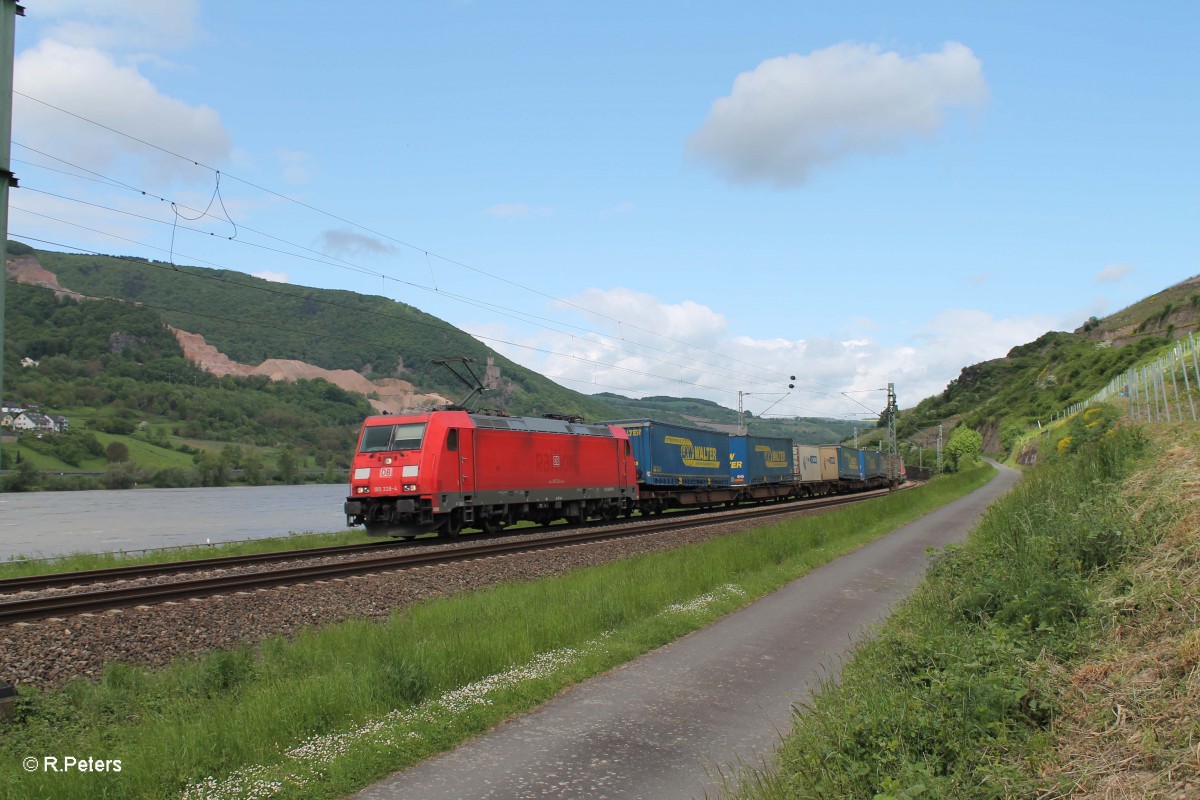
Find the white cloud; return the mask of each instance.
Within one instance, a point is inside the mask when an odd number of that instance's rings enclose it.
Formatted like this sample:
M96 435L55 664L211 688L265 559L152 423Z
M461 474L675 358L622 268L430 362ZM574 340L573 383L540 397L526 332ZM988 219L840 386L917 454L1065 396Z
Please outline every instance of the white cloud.
M254 277L273 282L284 283L289 283L290 279L288 274L283 272L267 271L258 271L250 274Z
M306 152L281 150L276 152L276 157L281 167L281 173L284 180L291 185L301 185L309 183L312 179L312 166L313 158L311 154Z
M704 123L686 144L691 156L712 166L733 183L769 182L781 187L803 185L815 168L859 154L900 151L912 136L930 138L938 132L949 108L981 106L988 96L980 61L968 47L948 41L939 52L906 58L895 52L884 52L877 46L846 42L805 55L795 54L769 59L735 79L731 95L717 99Z
M746 409L758 414L785 394L788 375L797 375L796 388L770 410L770 414L853 417L874 415L886 404L886 385L893 382L905 408L940 392L965 366L1004 356L1012 347L1032 341L1051 329L1063 329L1063 319L1046 316L1000 319L974 309L948 309L887 344L872 336L843 339L821 336L804 339L757 339L732 332L724 315L692 301L671 303L628 289L592 290L568 299L568 303L596 311L580 324L596 333L537 331L522 336L497 323L467 328L512 359L582 392L614 391L632 396L666 395L702 397L734 408L739 390L754 393L745 399ZM500 344L497 338L520 346Z
M334 255L386 255L395 253L398 249L393 245L376 238L348 229L334 229L323 231L320 236L321 242L321 249Z
M1103 283L1116 283L1136 269L1133 264L1125 263L1120 263L1107 266L1098 272L1093 281L1098 284Z
M1015 346L1031 342L1050 330L1063 330L1071 327L1064 317L1049 315L997 319L987 312L971 309L952 308L942 311L925 323L911 335L910 340L916 358L903 369L909 387L909 407L924 398L941 392L949 381L957 376L963 367L1002 357Z
M199 34L197 20L199 0L50 0L37 0L37 13L40 18L61 21L51 24L47 37L66 44L84 48L133 50L146 49L160 52L190 46Z
M229 156L233 144L216 111L207 106L193 106L165 95L134 68L118 65L109 54L93 49L45 39L34 48L22 52L15 63L14 84L18 91L84 118L158 145L159 150L88 123L39 103L18 96L14 105L14 141L36 144L38 150L103 173L121 159L133 158L143 171L142 177L163 180L175 177L212 180L212 173L162 151L168 150L209 165L219 165Z
M633 327L619 327L611 320L625 320L665 338L685 340L693 344L716 341L727 331L728 323L723 315L707 307L689 300L678 303L666 303L649 294L625 288L605 290L592 288L566 301L569 305L595 311L588 322L597 322L615 329L611 331L621 339L627 332L631 338L637 338L639 331Z
M529 205L521 203L511 203L495 205L485 210L483 214L500 218L525 218L533 216L545 216L551 213L550 208Z

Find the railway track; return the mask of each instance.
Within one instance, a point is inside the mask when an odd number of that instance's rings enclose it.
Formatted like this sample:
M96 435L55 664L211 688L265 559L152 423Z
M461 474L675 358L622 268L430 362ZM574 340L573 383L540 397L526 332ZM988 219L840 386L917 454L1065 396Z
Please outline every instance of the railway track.
M399 543L392 540L385 540L347 545L340 545L265 553L218 557L77 571L4 579L0 579L0 595L62 587L123 580L131 580L201 570L221 569L248 565L368 552L386 547L395 547Z
M437 550L407 547L382 555L332 563L311 564L239 574L204 577L161 584L113 588L0 602L0 625L85 613L95 614L113 609L257 590L286 585L384 572L514 553L527 552L605 540L654 534L684 528L723 524L734 521L763 518L853 503L887 494L887 490L794 503L779 503L702 519L692 517L657 519L647 523L573 531L530 538L506 539ZM41 588L85 583L81 576L105 573L101 581L229 566L233 561L247 556L150 566L154 571L138 575L131 567L42 577ZM260 562L332 554L332 550L368 551L390 543L369 543L361 545L249 557Z

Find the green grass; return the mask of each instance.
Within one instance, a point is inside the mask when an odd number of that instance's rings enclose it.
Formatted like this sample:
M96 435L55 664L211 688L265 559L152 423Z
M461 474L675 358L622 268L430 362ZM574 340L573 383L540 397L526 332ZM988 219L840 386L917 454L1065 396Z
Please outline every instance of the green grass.
M827 682L795 724L779 751L777 771L749 774L738 797L744 800L777 800L799 798L871 798L882 800L922 797L987 798L1041 796L1035 764L1057 710L1056 694L1047 688L1038 664L1071 658L1086 639L1092 602L1091 582L1153 539L1151 530L1135 522L1114 487L1146 447L1138 430L1116 430L1079 455L1030 472L1015 490L995 504L963 546L949 549L934 565L917 591L846 664L837 683Z
M148 472L171 468L189 470L195 466L192 454L180 452L176 449L167 449L150 443L141 435L118 435L90 429L86 425L86 419L65 412L74 430L81 430L93 434L105 448L113 441L123 442L129 450L129 460L138 470ZM40 470L69 473L82 472L102 472L110 465L104 456L87 457L81 460L78 465L71 465L53 456L37 452L20 441L31 434L23 434L15 444L5 443L4 449L20 452L22 460L27 460ZM173 448L185 444L195 449L219 450L228 443L185 439L169 433L166 438ZM238 445L248 450L256 450L266 456L273 466L276 459L275 448L260 448ZM151 421L154 428L170 429L164 420Z
M61 690L21 694L18 720L0 728L0 797L143 798L187 797L267 796L266 784L282 782L276 797L334 798L478 734L514 714L529 710L572 684L602 672L702 626L826 562L982 485L995 473L984 467L858 506L537 581L501 585L482 592L411 606L384 623L351 622L179 664L160 671L114 666L96 683L78 681ZM30 754L68 753L122 760L121 774L24 773L18 762Z

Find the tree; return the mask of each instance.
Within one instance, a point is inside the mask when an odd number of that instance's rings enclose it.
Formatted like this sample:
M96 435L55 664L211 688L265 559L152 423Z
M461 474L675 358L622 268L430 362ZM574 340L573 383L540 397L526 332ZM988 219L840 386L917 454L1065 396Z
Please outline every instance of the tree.
M233 444L225 444L220 451L220 459L229 469L237 469L242 467L243 455L242 448Z
M948 471L955 472L973 464L978 460L982 446L982 435L973 429L964 425L960 425L951 432L944 450Z
M302 478L300 474L300 467L297 454L294 448L287 446L282 449L280 454L278 463L279 477L280 481L286 484L297 484L302 482Z
M264 466L263 460L257 451L249 450L242 456L243 474L243 478L246 484L251 485L261 485L265 483Z
M136 474L132 465L127 463L111 463L106 469L102 479L106 489L130 489L136 485Z
M41 478L41 472L26 458L19 462L16 470L3 477L0 481L3 491L12 492L31 491L36 488Z
M221 459L219 455L211 451L205 450L192 457L196 466L197 479L201 486L212 487L227 486L229 477L229 468L226 462Z
M105 456L108 463L114 463L125 462L129 460L129 453L128 448L123 442L117 441L112 441L105 450Z

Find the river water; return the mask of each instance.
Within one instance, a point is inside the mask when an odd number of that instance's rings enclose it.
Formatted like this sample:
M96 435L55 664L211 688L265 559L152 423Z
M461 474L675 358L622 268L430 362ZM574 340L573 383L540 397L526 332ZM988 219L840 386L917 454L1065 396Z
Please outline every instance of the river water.
M291 533L342 531L346 529L342 507L348 490L345 484L322 485L81 491L14 493L0 493L0 561L16 556L43 557L79 552L115 552L279 536Z

